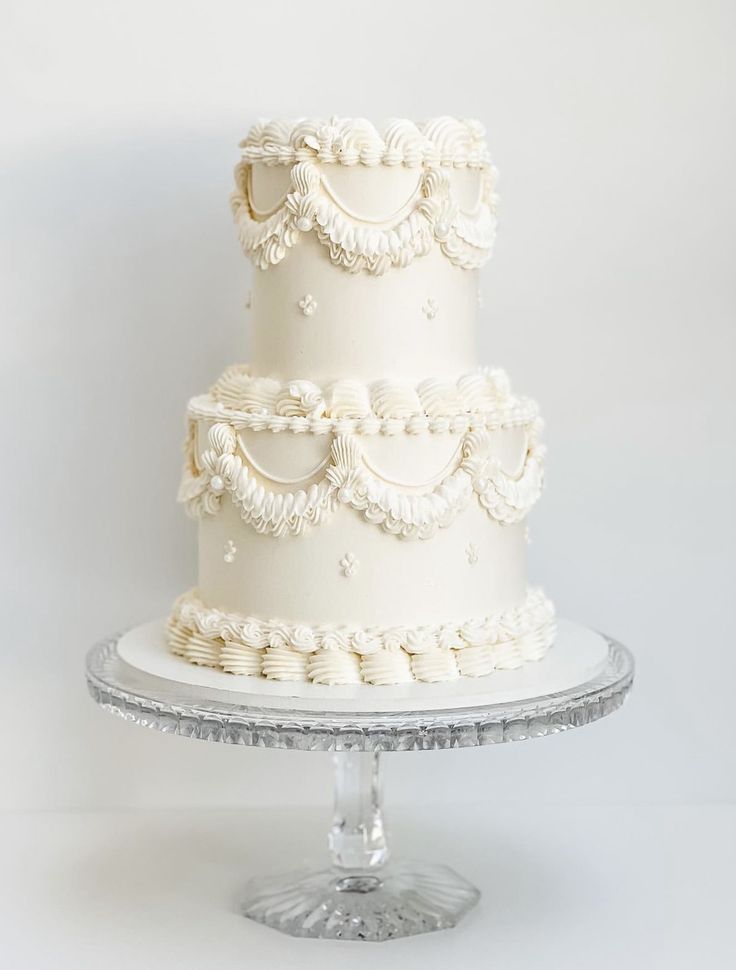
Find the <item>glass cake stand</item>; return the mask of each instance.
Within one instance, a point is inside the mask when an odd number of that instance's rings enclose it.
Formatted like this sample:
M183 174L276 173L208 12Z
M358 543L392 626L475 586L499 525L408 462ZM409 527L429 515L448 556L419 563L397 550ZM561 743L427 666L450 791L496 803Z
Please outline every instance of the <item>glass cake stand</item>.
M117 650L123 634L111 636L91 649L85 666L90 696L107 711L138 724L161 731L197 739L243 745L334 752L334 817L328 836L331 864L324 868L251 879L242 900L242 912L247 917L294 936L320 938L380 941L452 927L478 902L480 891L448 867L420 862L391 862L382 811L379 760L380 752L415 751L481 746L551 735L594 722L618 709L633 685L634 658L624 646L606 637L602 662L594 676L568 688L514 702L472 704L455 695L444 708L421 710L414 705L378 713L353 708L346 712L299 709L297 696L286 708L265 693L256 705L253 696L159 677L126 662Z

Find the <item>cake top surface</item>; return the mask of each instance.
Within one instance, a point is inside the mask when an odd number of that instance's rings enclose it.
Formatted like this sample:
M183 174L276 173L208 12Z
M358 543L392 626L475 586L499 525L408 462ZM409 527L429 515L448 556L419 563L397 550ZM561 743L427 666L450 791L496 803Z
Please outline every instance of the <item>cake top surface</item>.
M363 118L312 118L261 120L254 125L240 145L243 162L290 165L302 161L316 161L345 165L427 167L439 166L484 169L492 166L483 125L477 120L442 116L423 122L393 118L378 124Z

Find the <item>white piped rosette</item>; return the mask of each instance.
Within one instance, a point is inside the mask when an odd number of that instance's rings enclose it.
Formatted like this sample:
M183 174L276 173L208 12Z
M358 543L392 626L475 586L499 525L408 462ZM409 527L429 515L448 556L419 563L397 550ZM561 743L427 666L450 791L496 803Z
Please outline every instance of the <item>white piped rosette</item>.
M229 422L220 420L208 427L208 447L197 456L194 433L189 432L179 497L193 517L211 516L219 510L224 496L228 495L244 520L258 532L275 536L300 535L309 527L319 526L341 505L350 507L384 530L405 539L428 539L440 529L448 527L468 504L474 493L490 518L503 525L521 522L540 496L543 482L543 447L538 443L539 420L529 423L527 450L520 473L509 475L490 451L489 432L484 428L467 432L460 445L456 466L428 492L416 493L389 482L373 473L365 460L359 434L335 434L321 479L295 491L268 490L249 467L247 453L238 437L238 425L232 417ZM292 382L289 393L294 406L323 408L324 395L306 382ZM381 407L402 410L404 398L398 395L389 396L386 388L380 387L372 399Z
M329 119L263 120L254 125L240 144L243 162L279 165L292 165L301 161L319 161L326 164L361 165L372 166L379 165L417 167L425 165L452 167L487 168L492 165L485 139L485 128L478 120L443 116L418 124L407 119L391 119L379 128L367 119L333 117Z
M437 245L449 260L462 268L476 269L490 258L496 231L495 169L491 165L481 123L444 117L419 126L407 120L392 120L381 133L366 119L301 120L297 122L264 122L255 126L241 145L242 159L235 171L236 188L230 200L243 250L258 268L265 269L282 261L303 234L313 232L327 249L332 262L350 271L381 275L393 267L404 267ZM336 164L350 166L402 165L422 169L416 192L405 204L393 225L378 227L358 220L325 184L323 167ZM255 163L290 166L290 184L280 204L266 214L259 214L252 201L251 168ZM479 202L472 210L465 212L454 195L448 169L467 168L478 170L481 181Z
M259 676L274 680L312 682L329 685L361 683L383 686L417 681L440 682L463 676L484 676L496 670L511 669L544 656L555 638L554 606L540 590L531 589L522 604L492 616L436 626L372 628L320 626L261 620L206 607L194 589L178 599L168 624L168 640L171 651L197 664L218 668L229 673Z
M207 394L193 399L189 407L190 418L216 420L225 417L238 429L318 433L381 434L458 433L482 428L497 430L528 425L538 418L538 408L532 400L512 394L506 372L495 368L480 368L453 381L428 378L416 385L396 380L380 380L367 384L352 380L339 380L323 386L301 378L284 381L252 375L247 365L233 365L226 370Z

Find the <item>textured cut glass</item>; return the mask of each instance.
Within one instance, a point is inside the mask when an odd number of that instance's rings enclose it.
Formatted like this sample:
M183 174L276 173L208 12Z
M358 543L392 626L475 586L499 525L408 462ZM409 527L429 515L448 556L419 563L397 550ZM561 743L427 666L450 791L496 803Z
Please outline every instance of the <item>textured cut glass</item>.
M197 687L149 675L127 664L117 653L118 634L96 645L87 655L87 681L91 696L103 709L144 726L197 739L244 745L335 752L335 809L328 839L332 865L250 880L241 903L243 915L293 936L370 941L382 941L452 927L479 900L479 891L446 865L391 861L381 801L379 752L479 746L545 736L590 723L619 709L633 684L634 660L627 649L609 638L607 664L595 678L567 690L517 702L421 711L335 713L269 709L238 703L238 695L228 691Z

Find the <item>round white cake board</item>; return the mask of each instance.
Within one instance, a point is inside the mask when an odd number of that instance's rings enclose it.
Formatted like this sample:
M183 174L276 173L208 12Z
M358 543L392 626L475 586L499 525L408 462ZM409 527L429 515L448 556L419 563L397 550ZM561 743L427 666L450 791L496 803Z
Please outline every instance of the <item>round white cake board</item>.
M170 652L166 644L165 620L157 620L129 630L118 642L118 655L129 665L147 674L180 684L229 694L232 703L277 710L326 711L341 713L445 710L516 702L564 691L586 683L599 675L606 665L609 647L605 636L568 620L559 620L556 642L545 658L515 670L498 671L481 678L461 678L454 681L428 684L416 682L382 688L363 684L327 687L310 683L273 681L262 678L234 675L210 668L196 666Z

